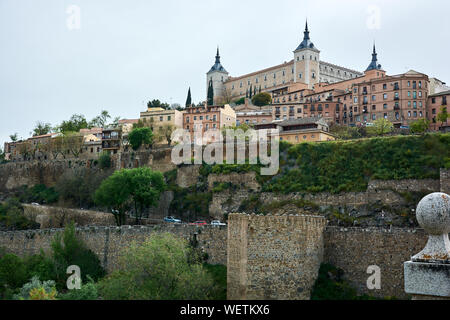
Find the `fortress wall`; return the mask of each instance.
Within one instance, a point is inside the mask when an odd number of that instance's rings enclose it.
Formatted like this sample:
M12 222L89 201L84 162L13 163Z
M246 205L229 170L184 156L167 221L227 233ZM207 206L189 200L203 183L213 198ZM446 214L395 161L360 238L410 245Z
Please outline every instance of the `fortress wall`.
M136 226L104 227L94 226L77 228L77 232L91 250L96 253L105 268L110 272L117 268L117 259L121 250L130 245L131 241L142 242L149 237L152 232L168 232L190 241L195 235L195 232L199 247L203 248L209 257L208 262L212 264L226 264L227 234L226 227L209 226L199 227L186 225L168 224L153 226ZM47 252L50 250L52 241L57 233L62 232L62 229L45 229L43 230L36 230L5 232L0 232L0 247L4 247L9 252L22 256L30 255L39 253L41 248Z
M228 299L270 300L274 299L301 300L309 299L311 290L318 275L318 270L323 257L323 230L327 221L322 217L314 216L285 215L281 216L263 216L239 214L231 214L229 218L228 271L227 275Z
M393 228L392 230L376 228L345 228L328 226L324 233L324 240L325 246L324 257L324 261L342 269L343 269L345 278L350 281L360 294L366 294L378 297L390 297L405 298L408 296L404 292L403 263L422 250L426 243L427 237L422 229L401 229ZM367 285L367 281L371 274L367 274L367 268L373 265L380 267L381 275L381 290L368 290Z

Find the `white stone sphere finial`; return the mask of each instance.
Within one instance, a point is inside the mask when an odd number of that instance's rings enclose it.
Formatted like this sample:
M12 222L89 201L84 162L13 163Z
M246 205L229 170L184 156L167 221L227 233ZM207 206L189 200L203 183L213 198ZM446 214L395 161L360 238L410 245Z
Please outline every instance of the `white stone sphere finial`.
M450 243L448 235L450 231L450 196L444 193L437 192L428 195L421 200L417 206L416 215L417 220L420 225L429 235L428 243L424 249L412 258L412 261L450 261Z

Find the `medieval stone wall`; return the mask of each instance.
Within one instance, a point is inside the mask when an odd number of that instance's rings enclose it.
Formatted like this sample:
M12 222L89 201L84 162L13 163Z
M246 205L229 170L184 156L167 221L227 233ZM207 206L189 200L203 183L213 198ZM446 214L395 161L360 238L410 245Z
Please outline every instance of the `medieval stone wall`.
M450 194L450 169L447 169L441 168L440 175L440 191L447 194Z
M313 216L268 216L237 214L231 214L229 218L228 243L227 299L263 299L267 300L276 299L301 300L309 299L311 290L318 275L319 266L323 258L323 230L327 222L323 217Z
M391 229L369 228L344 228L328 226L324 233L324 241L325 245L324 254L324 261L342 269L344 272L344 277L357 289L358 293L379 297L385 297L408 298L404 291L403 263L422 250L427 242L427 237L425 233L422 229L399 229L395 228ZM379 266L381 273L381 289L369 290L367 287L367 280L371 274L367 273L368 266Z
M173 224L166 224L154 226L136 226L104 227L94 226L77 228L77 232L86 243L88 247L96 253L105 268L110 272L117 268L117 259L122 249L130 245L133 241L142 242L155 232L169 232L187 240L191 240L196 237L199 247L203 248L208 255L208 262L212 264L226 264L227 238L227 231L226 227L209 226L201 227ZM62 232L62 229L45 229L43 230L35 230L8 232L0 232L0 247L4 247L9 252L22 256L30 255L39 253L41 248L47 252L50 250L52 241L57 233Z
M213 188L215 184L226 183L231 183L238 186L242 189L248 189L256 192L260 190L261 188L260 184L256 180L256 172L238 173L235 172L227 174L208 174L208 187L210 191Z

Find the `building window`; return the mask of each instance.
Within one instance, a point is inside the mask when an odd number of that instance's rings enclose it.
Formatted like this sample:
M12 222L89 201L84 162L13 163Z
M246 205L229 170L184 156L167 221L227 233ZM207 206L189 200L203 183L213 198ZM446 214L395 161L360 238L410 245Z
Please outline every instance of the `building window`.
M160 116L160 121L163 121L163 116Z

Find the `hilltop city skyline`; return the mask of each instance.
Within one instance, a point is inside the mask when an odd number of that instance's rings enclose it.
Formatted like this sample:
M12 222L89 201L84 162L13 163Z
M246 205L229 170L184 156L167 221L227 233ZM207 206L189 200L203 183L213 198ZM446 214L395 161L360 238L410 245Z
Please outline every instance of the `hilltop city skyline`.
M361 72L365 71L372 45L376 41L378 53L384 68L390 74L400 74L412 69L447 82L450 77L448 68L443 67L448 44L441 40L438 30L445 27L446 20L437 18L447 4L439 3L440 10L433 11L433 19L429 18L433 5L422 6L419 2L408 7L384 1L364 2L347 1L349 6L336 6L330 1L320 1L319 5L308 1L297 2L283 1L279 4L296 9L283 12L267 24L264 19L238 13L231 16L232 4L214 4L195 15L201 4L180 5L171 12L170 4L153 6L142 3L136 8L124 8L117 2L113 2L106 16L101 5L84 1L76 3L80 10L80 29L69 30L68 25L70 3L36 5L29 1L19 7L13 1L4 1L1 6L2 28L0 39L5 49L0 54L2 65L0 98L2 126L0 130L0 142L9 141L9 135L17 132L20 139L27 137L37 121L49 122L55 126L75 113L82 113L90 120L103 109L120 118L135 118L138 113L146 109L145 103L151 99L184 105L188 87L191 87L193 101L197 103L206 99L205 75L211 66L218 46L223 64L231 75L238 76L291 60L293 51L303 37L304 22L307 17L314 43L321 51L321 59ZM408 20L406 16L422 13L425 23L416 24ZM213 16L218 13L230 17L232 23L217 23ZM264 16L270 12L264 8L264 2L259 2L258 14ZM370 16L379 13L379 25L371 23ZM184 9L193 11L193 19L186 19ZM147 21L143 12L154 12L155 16ZM435 49L431 50L422 45L423 39ZM243 11L251 9L251 4L242 4ZM339 19L351 14L355 19ZM241 36L234 37L237 30Z

